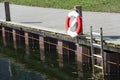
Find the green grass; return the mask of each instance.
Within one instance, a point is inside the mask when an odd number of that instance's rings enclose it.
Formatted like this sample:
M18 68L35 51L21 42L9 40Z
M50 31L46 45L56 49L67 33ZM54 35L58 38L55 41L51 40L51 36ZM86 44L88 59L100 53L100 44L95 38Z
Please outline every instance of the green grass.
M108 12L120 12L120 3L119 5L120 1L120 0L0 0L0 2L7 1L11 2L12 3L24 5L36 6L45 7L61 8L64 9L74 9L72 8L76 5L78 5L82 6L83 10L86 11L93 11Z

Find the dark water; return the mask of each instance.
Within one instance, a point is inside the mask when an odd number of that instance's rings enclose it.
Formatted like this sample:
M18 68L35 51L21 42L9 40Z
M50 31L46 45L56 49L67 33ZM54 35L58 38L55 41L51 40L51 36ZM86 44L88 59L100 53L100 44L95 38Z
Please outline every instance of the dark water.
M1 59L0 57L0 80L10 80L10 78L9 65L8 60L4 59Z
M38 73L24 69L23 70L23 66L19 64L11 62L9 62L11 61L6 58L0 58L0 80L44 80L42 76L43 75L41 75Z
M53 62L52 60L48 58L49 59L44 62L40 61L37 60L39 59L30 56L31 58L26 57L25 55L21 53L21 50L19 54L17 53L13 53L13 51L4 48L5 49L4 53L0 53L0 80L77 80L76 77L77 79L77 75L76 73L72 73L73 71L74 70L75 72L75 69L72 68L75 68L75 66L70 66L66 64L63 68L59 68L58 64L53 58Z
M71 63L70 65L66 62L64 62L64 67L60 68L60 67L57 60L57 55L55 54L47 54L46 52L46 58L44 62L40 60L38 52L38 50L35 50L37 51L31 49L30 52L30 53L34 53L28 56L26 53L26 51L24 47L19 47L16 51L13 47L12 43L8 42L10 43L5 47L4 48L3 43L1 43L0 48L0 58L1 56L0 61L0 80L78 80L78 75L76 71L77 71L76 65ZM13 62L11 60L12 58ZM17 65L20 64L22 65Z

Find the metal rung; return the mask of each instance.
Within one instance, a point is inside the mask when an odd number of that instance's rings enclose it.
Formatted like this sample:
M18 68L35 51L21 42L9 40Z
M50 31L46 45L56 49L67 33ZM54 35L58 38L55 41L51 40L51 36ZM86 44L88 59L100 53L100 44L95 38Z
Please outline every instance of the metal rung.
M101 41L101 39L95 39L93 40L100 41Z
M102 56L101 55L93 54L93 56L100 58L102 58Z
M102 66L94 65L94 67L101 69L103 69L103 67Z
M93 38L92 37L93 42L94 41L97 39ZM86 37L86 38L91 40L91 39L90 37ZM99 39L99 41L100 41L100 40Z
M100 33L92 32L92 34L96 35L100 35L98 36L102 35Z
M101 48L101 45L99 44L93 43L93 46L96 46Z
M86 37L86 39L91 39L91 37Z

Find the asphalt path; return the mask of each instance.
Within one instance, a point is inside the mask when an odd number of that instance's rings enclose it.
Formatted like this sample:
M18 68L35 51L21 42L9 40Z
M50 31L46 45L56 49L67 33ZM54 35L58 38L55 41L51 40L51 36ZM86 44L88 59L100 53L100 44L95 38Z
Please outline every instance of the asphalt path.
M10 4L10 9L12 22L24 24L30 25L32 25L28 27L31 27L39 29L44 29L50 31L57 32L61 33L66 34L65 28L65 24L66 16L69 15L67 14L73 10L58 9L50 8L36 7L26 6ZM116 44L120 44L120 13L116 13L96 12L92 12L86 11L88 12L83 11L82 13L83 25L83 33L85 34L89 34L90 32L90 26L93 26L93 31L95 32L99 32L101 26L103 29L103 34L106 38L107 39L111 42L115 43ZM5 20L5 14L4 7L3 3L0 3L0 20Z

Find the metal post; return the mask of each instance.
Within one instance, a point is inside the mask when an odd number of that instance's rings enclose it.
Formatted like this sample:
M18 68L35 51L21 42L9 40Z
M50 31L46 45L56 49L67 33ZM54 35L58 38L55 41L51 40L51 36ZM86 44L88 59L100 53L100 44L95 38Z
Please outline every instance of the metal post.
M92 74L94 77L94 57L93 56L94 52L93 43L93 38L92 31L92 27L91 25L90 29L91 41L90 40L91 45L90 43L91 47L91 52L92 64Z
M105 71L104 72L105 66L104 61L104 57L103 44L103 33L102 28L100 28L101 40L101 50L102 62L103 70L102 68L103 76L104 80L105 79L105 75L104 77Z
M11 21L10 12L9 2L4 2L5 10L6 21Z

